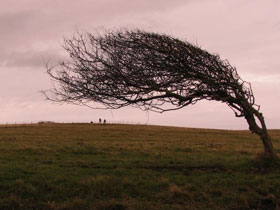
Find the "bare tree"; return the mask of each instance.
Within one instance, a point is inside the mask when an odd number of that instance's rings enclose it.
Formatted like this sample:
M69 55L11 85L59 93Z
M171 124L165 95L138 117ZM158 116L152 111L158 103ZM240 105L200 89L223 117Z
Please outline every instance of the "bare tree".
M63 61L54 67L47 66L47 72L59 85L44 93L47 98L54 101L75 103L87 105L91 101L102 103L104 109L117 109L129 105L136 106L144 110L149 110L161 112L180 109L203 99L219 101L228 105L234 112L236 117L244 117L248 123L250 131L259 135L263 143L265 154L271 157L277 157L266 127L265 121L259 106L255 104L255 100L250 83L243 81L238 74L236 70L227 60L223 60L216 54L211 54L204 50L187 42L165 35L137 30L123 30L96 35L87 33L75 35L71 38L65 40L64 48L70 54L70 59Z

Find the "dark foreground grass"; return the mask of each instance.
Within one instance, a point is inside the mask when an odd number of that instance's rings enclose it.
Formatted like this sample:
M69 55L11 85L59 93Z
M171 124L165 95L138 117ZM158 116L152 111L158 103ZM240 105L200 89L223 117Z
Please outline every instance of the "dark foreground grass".
M51 125L7 128L0 126L0 209L6 210L29 209L51 209L55 210L70 209L98 209L102 210L147 209L244 209L279 209L280 199L280 168L277 161L264 168L264 159L257 155L262 151L262 145L258 137L246 131L230 131L149 126L117 125L67 124L49 124ZM280 130L270 130L278 155L280 152Z

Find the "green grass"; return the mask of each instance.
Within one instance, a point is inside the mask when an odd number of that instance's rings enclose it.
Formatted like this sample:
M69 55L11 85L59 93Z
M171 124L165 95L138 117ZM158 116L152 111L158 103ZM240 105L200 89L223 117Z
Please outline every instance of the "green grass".
M152 126L120 125L64 124L50 124L42 126L34 126L0 127L0 209L6 210L27 209L51 209L55 210L70 209L110 210L137 209L141 210L148 209L238 209L278 209L280 204L280 167L277 161L265 168L259 155L263 150L261 142L258 137L246 131L231 131ZM270 130L276 150L280 154L280 130Z

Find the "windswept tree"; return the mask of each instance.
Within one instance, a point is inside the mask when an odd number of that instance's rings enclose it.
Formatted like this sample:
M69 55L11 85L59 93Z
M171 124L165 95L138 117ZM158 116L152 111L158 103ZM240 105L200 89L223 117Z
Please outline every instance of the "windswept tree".
M146 110L161 112L180 109L204 99L218 101L227 104L234 112L236 117L244 117L249 125L249 130L257 134L261 138L264 148L264 153L271 157L277 157L266 127L265 121L259 106L255 104L255 100L250 83L243 81L238 74L236 70L227 60L223 60L216 54L211 54L204 50L187 42L166 35L136 30L122 30L96 35L87 33L79 34L65 40L64 48L70 55L70 59L60 62L57 66L47 67L47 72L57 84L53 89L45 92L46 97L51 100L59 102L68 102L86 105L91 102L99 102L103 106L98 108L117 109L130 105Z

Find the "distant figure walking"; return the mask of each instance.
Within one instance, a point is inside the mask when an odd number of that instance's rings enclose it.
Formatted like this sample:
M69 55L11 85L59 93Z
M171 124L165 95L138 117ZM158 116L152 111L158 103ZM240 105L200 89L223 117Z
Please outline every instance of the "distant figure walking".
M103 123L106 124L106 119L104 119Z
M100 119L99 117L99 123L103 122L102 121L101 117Z

